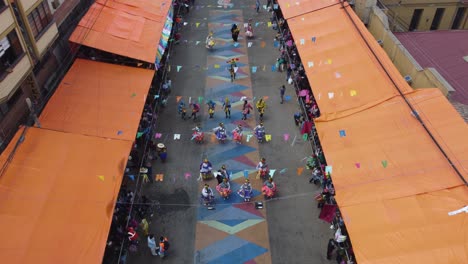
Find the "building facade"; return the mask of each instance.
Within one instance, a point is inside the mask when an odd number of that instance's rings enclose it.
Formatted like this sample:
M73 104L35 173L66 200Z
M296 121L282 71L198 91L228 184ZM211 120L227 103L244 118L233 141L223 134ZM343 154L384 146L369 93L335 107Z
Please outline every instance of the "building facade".
M39 112L53 93L58 83L65 73L73 60L73 54L68 43L68 38L74 28L90 5L92 1L84 0L0 0L0 153L15 133L19 125L30 122L30 112L25 100L30 97L36 111Z
M390 26L393 31L418 31L441 30L447 30L468 29L468 0L378 0L377 5L382 9L384 9L389 19Z

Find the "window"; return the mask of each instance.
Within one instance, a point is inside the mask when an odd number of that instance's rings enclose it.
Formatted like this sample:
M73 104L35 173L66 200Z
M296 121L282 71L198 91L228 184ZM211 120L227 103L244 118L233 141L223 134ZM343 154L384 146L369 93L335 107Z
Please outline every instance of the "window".
M436 30L438 29L442 18L445 10L445 8L437 8L431 25L430 30Z
M0 0L0 12L5 9L6 9L6 5L4 1L5 0Z
M465 15L466 8L465 7L461 7L459 8L458 8L452 25L451 29L459 29L463 18Z
M52 17L47 1L44 1L36 7L28 16L28 21L35 39L37 40L51 22L52 21Z
M412 19L409 26L409 31L412 31L417 30L423 11L423 9L414 9Z
M23 53L23 49L17 34L16 30L12 30L7 36L0 40L0 79L10 72L15 64L16 64Z

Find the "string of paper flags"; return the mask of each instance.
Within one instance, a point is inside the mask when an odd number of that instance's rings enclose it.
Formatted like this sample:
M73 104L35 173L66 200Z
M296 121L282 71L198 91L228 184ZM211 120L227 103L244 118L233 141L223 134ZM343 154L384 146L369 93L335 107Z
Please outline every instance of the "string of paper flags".
M194 5L193 7L197 10L205 8L222 8L224 9L237 7L235 8L250 8L254 9L257 7L254 5L244 5L236 6L233 4L225 4L223 5ZM274 10L276 10L280 7L279 6L278 4L274 4L273 7ZM264 5L261 7L265 10L267 10L268 9L267 5Z

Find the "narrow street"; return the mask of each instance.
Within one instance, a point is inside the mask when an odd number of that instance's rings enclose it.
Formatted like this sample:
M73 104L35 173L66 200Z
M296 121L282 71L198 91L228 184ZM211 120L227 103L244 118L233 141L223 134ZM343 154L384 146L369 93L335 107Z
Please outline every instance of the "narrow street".
M325 256L328 239L332 236L329 225L318 219L319 211L313 196L318 192L318 187L308 182L310 172L297 169L305 166L305 157L311 154L310 142L303 140L294 122L293 115L298 109L294 87L286 82L286 74L272 67L280 54L274 43L275 32L269 23L271 14L262 6L258 15L255 10L255 1L235 1L222 6L210 1L197 1L185 18L181 32L181 40L170 55L170 77L172 81L172 90L166 107L158 116L156 132L162 134L158 141L164 143L168 150L168 159L164 164L157 160L153 165L153 174L163 174L163 181L143 185L142 193L159 202L162 206L150 224L150 233L167 236L171 242L170 254L163 262L171 263L329 263ZM222 200L216 191L216 204L214 210L208 210L198 202L203 182L198 180L200 162L207 157L217 171L224 163L232 174L231 183L232 195L227 201ZM265 202L264 209L255 209L254 203L244 203L236 192L245 180L245 169L255 191L253 201L264 201L261 191L263 180L256 179L255 168L261 157L265 157L271 170L275 170L274 179L278 187L278 198ZM254 108L256 100L264 97L267 105L264 120L267 135L271 135L271 142L257 143L254 136L246 143L247 136L259 122L257 110L252 111L247 120L241 120L242 97L246 97ZM201 113L198 121L184 120L177 114L177 105L180 100L200 103ZM138 252L129 256L127 263L153 263L161 260L152 256L144 240ZM221 121L226 125L229 139L224 145L212 140L211 132ZM191 140L192 128L199 123L205 133L205 142L200 145ZM239 123L244 129L243 144L237 144L231 140L231 132ZM226 61L237 58L237 79L231 82ZM225 118L221 103L228 96L233 106L230 120ZM206 50L204 43L209 31L213 31L216 44L213 50ZM246 39L244 24L252 18L254 39ZM232 24L237 24L240 30L238 45L232 41L230 29ZM210 99L216 102L216 110L213 119L209 119L206 104ZM280 105L280 85L286 85L286 102ZM207 182L215 191L216 179ZM174 139L174 134L180 134L180 139Z

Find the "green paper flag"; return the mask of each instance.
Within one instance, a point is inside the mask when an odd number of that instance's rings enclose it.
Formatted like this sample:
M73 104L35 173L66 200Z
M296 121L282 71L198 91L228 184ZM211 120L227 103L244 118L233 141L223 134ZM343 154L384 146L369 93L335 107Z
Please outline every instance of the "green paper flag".
M143 134L143 132L138 132L136 138L140 138Z
M382 163L383 167L386 168L388 164L386 160L383 160Z
M306 141L308 140L308 134L306 133L304 134L303 135L303 140Z
M201 104L203 101L203 97L201 96L198 97L199 104Z
M135 97L136 95L136 93L132 93L131 97Z

